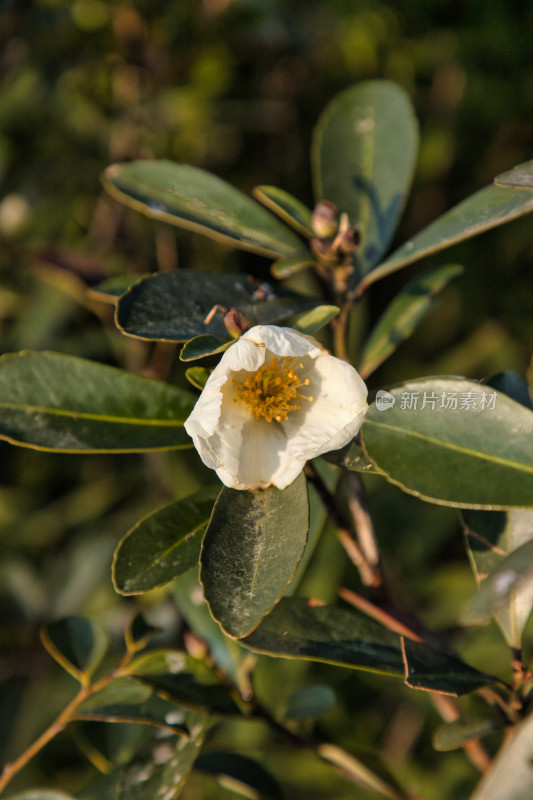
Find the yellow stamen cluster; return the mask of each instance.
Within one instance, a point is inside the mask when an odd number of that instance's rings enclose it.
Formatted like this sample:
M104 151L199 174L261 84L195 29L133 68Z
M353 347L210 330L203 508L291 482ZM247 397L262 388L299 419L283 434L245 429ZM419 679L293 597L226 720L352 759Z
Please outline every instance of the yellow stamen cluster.
M310 382L308 378L302 380L295 370L304 368L303 363L295 364L296 359L285 357L281 360L275 356L268 364L264 364L257 372L250 374L242 383L232 380L238 394L233 402L242 402L247 406L257 419L263 418L268 422L276 421L280 422L287 419L290 411L300 410L300 403L302 399L312 402L314 398L303 394L298 390L302 387L309 386Z

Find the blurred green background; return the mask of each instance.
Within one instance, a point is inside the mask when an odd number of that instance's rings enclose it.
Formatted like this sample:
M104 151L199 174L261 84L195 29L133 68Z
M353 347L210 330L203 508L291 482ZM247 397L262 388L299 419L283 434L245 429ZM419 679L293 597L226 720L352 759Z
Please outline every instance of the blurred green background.
M1 0L0 13L0 350L53 349L145 372L160 358L177 381L174 350L125 339L114 329L111 307L93 299L86 289L107 277L183 266L206 270L243 270L268 278L268 261L150 221L110 200L100 188L100 173L111 162L135 158L169 158L209 169L248 192L259 183L279 185L310 205L309 143L318 114L336 92L362 79L386 77L409 91L421 122L421 151L414 187L396 239L398 244L499 173L533 156L532 4L524 1L478 0L447 1L275 0ZM38 625L62 614L88 614L113 632L118 652L125 622L140 604L165 630L159 644L179 645L185 628L172 591L162 590L132 601L117 597L109 580L113 549L128 527L155 506L191 493L206 476L196 456L63 456L17 449L0 442L0 759L16 756L58 712L75 687L40 647ZM376 283L357 312L352 331L353 351L392 297L408 279L431 264L460 262L466 269L408 343L371 378L371 389L411 377L447 373L483 378L507 368L525 374L533 351L533 236L529 216ZM440 718L426 694L410 691L397 683L341 669L264 658L258 668L257 689L264 703L281 714L292 689L323 681L334 689L338 704L316 723L323 734L354 752L378 752L394 773L429 798L467 798L477 774L461 753L435 753L430 738ZM422 609L423 620L446 633L472 665L506 673L509 656L495 628L462 632L455 620L474 590L456 511L424 504L375 479L367 481L371 508L390 578L407 607ZM260 758L280 781L287 795L315 800L376 797L351 785L311 757L292 753L259 723L225 723L213 733L209 747L227 746ZM51 785L75 793L98 774L67 735L60 736L12 786ZM326 529L299 592L334 601L339 584L360 588L334 535ZM195 774L182 796L187 800L235 797L235 793ZM303 291L316 292L318 287L308 275L293 284Z

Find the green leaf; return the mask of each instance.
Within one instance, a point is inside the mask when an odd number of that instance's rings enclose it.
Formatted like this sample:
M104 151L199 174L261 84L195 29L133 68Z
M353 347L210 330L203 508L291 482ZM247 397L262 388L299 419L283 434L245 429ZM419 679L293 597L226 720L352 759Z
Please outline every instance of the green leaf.
M187 708L219 714L235 714L240 712L228 689L213 670L201 661L181 651L159 650L140 655L127 666L127 673L150 687L163 697Z
M418 642L402 637L402 648L404 656L405 670L405 683L412 688L435 692L454 696L458 696L474 691L479 688L495 682L496 678L481 672L452 655L436 650Z
M185 375L187 379L193 386L201 391L204 387L208 379L211 371L203 367L195 367L197 366L188 368L185 372Z
M529 541L514 550L511 554L504 558L496 568L480 585L479 590L468 609L463 615L462 620L465 624L484 623L489 622L493 615L509 611L510 604L516 595L525 587L527 591L526 595L528 602L522 609L519 621L522 630L525 625L531 611L531 601L533 586L533 528L530 516L527 533ZM517 628L513 631L515 640L518 636L519 632Z
M318 331L330 322L340 311L339 306L329 305L320 305L310 311L306 311L299 315L291 321L291 326L304 334L311 335Z
M306 237L310 237L314 235L312 225L312 211L299 200L284 190L274 186L261 185L257 186L253 190L253 195L264 205L300 234Z
M16 444L37 449L92 453L179 449L193 446L182 425L195 404L195 397L187 392L158 381L130 374L122 370L74 357L44 352L24 352L3 356L0 360L0 438Z
M315 265L316 260L309 251L305 250L292 255L284 257L274 262L271 266L271 273L273 277L280 280L289 277Z
M410 493L429 501L451 506L494 509L533 505L533 413L505 395L471 381L452 378L428 378L406 383L389 391L395 403L380 410L376 403L371 405L362 428L362 441L367 454L389 481ZM416 408L404 407L416 401Z
M309 524L309 507L306 480L302 472L284 491L273 487L253 492L235 490L224 488L215 504L210 522L205 534L202 547L200 577L211 613L228 635L236 639L248 635L272 609L286 590L292 579L305 549Z
M181 793L196 759L200 752L207 731L211 723L207 716L191 712L185 716L184 723L190 733L189 740L179 736L168 738L162 738L156 734L147 742L137 757L125 767L119 768L80 792L80 800L99 800L110 797L114 800L153 800L157 798L164 800L175 800Z
M491 768L480 781L470 800L531 800L531 789L533 782L533 762L531 758L531 753L533 749L533 715L530 714L521 724L516 727L511 738L501 750L491 764Z
M503 727L504 723L496 720L488 718L475 720L469 722L459 719L443 725L438 728L433 738L433 744L436 750L441 751L449 751L457 749L474 740L480 739Z
M189 731L182 721L184 714L175 708L173 704L154 695L150 687L137 685L137 689L147 690L149 696L139 703L132 694L133 702L122 701L118 698L113 702L112 693L102 692L103 696L95 695L78 708L72 718L76 720L87 722L123 723L147 725L153 726L173 734L188 737Z
M513 188L490 185L478 191L448 211L407 242L394 251L392 255L364 279L361 289L418 260L466 239L508 222L533 210L533 192L525 190L518 192Z
M167 583L194 566L198 562L202 538L211 514L214 502L219 492L219 487L206 487L191 496L170 504L148 515L138 522L125 536L118 545L113 564L113 579L116 590L122 594L136 594L151 590Z
M198 568L184 574L172 584L172 591L177 603L179 610L195 635L205 641L209 649L209 653L217 667L239 688L241 695L250 697L252 692L249 681L248 673L254 661L254 656L236 642L225 636L217 623L213 620L204 597L201 585L198 578Z
M328 686L319 684L304 687L296 691L289 697L284 714L284 719L299 720L315 719L335 707L337 703L337 699L334 691Z
M161 629L150 624L146 621L143 615L139 612L134 617L126 628L125 633L125 640L128 652L133 653L137 652L147 646L150 641L161 632Z
M41 639L43 644L52 657L68 672L82 684L86 684L91 676L98 667L106 653L108 645L108 639L104 630L89 619L77 617L66 617L60 620L50 623L41 629Z
M533 188L533 160L531 161L525 162L497 176L494 180L495 185L500 186L508 186L518 188Z
M330 463L343 467L348 470L369 473L380 474L380 472L366 454L362 447L359 435L354 440L344 447L340 449L324 454L323 458Z
M483 599L476 599L473 621L477 621L475 608L480 601L482 605L481 621L488 621L485 614L495 613L495 617L510 647L520 649L522 634L530 615L533 605L533 587L530 582L520 580L514 588L507 586L508 591L498 597L498 603L493 603L497 599L492 594L494 575L496 580L496 589L502 578L495 575L507 556L528 542L533 541L533 510L516 509L507 512L487 511L463 511L464 530L468 552L474 575L482 588L486 580L490 581ZM506 582L505 573L505 566L503 582Z
M165 160L145 161L141 160L122 164L115 164L107 168L103 177L104 186L116 199L154 219L163 221L192 230L229 245L271 257L289 254L300 247L300 241L289 228L244 194L216 176L195 167Z
M278 285L274 290L266 283L261 284L242 274L228 274L202 273L191 270L181 270L173 272L159 273L138 282L119 299L116 312L116 324L127 335L148 340L185 341L203 334L208 334L226 339L228 334L223 322L223 312L215 307L236 308L254 324L278 324L296 314L319 305L319 299L299 295Z
M180 360L185 362L214 355L225 351L236 340L232 338L224 338L213 336L209 334L202 334L191 339L185 343L180 352Z
M329 606L313 606L305 598L283 598L280 602L253 633L240 642L256 652L281 657L318 661L395 676L404 676L404 669L399 637L360 612Z
M100 709L106 706L129 705L141 705L151 697L153 693L151 687L142 685L126 677L118 677L99 690L90 695L83 702L76 711L83 713Z
M247 757L231 752L212 751L207 753L201 753L195 763L195 769L207 774L214 775L221 786L253 800L283 800L283 794L279 785L265 769L256 761Z
M460 274L464 269L457 265L447 265L433 270L411 281L392 301L378 321L366 342L358 369L364 380L381 365L398 347L401 343L411 336L418 325L434 305L434 299L450 280Z
M332 100L321 115L314 133L312 149L312 164L316 200L328 200L349 216L350 223L358 226L362 235L362 242L357 279L370 271L387 248L395 231L412 179L418 148L418 129L410 100L404 91L396 84L385 81L368 81L346 89Z

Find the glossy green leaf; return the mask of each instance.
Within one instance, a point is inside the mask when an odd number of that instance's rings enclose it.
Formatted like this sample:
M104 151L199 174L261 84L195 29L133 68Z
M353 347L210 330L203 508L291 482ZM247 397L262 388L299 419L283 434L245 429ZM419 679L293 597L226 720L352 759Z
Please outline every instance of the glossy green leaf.
M411 336L418 325L434 305L436 295L445 287L450 280L463 272L463 268L457 265L447 265L433 270L411 281L392 301L378 321L366 342L358 369L364 380L381 365L398 347L401 343Z
M201 391L204 387L208 379L211 371L203 367L195 367L197 366L188 368L185 372L185 375L187 379L193 386Z
M287 278L304 270L313 267L317 263L315 259L309 251L305 250L292 255L284 257L274 262L271 266L271 275L279 280Z
M509 186L517 188L533 188L533 161L528 161L516 166L510 170L500 174L494 179L494 183L499 186Z
M253 492L223 489L215 505L202 545L200 578L204 588L204 594L213 616L231 637L240 638L250 633L271 610L285 592L293 577L305 549L309 524L309 507L306 480L302 472L297 479L283 491L273 487Z
M240 642L254 651L280 657L319 661L389 675L404 676L404 669L399 637L360 612L331 606L314 606L303 598L283 598L256 630Z
M106 633L101 627L89 619L78 617L66 617L41 628L41 637L43 644L51 655L65 670L82 683L85 684L100 664L107 650L108 640Z
M312 219L312 211L299 200L284 190L274 186L261 185L254 188L253 195L264 205L300 234L307 237L313 236Z
M533 586L530 581L521 580L508 583L509 576L502 578L494 573L511 553L533 539L533 510L514 509L507 512L489 511L463 511L464 529L468 553L474 574L482 588L486 580L491 581L481 602L481 619L476 619L475 607L473 621L488 621L485 615L493 613L509 645L520 650L522 634L533 607ZM497 597L493 595L493 582L496 578L496 588L502 587L508 582L505 592Z
M300 312L319 306L318 299L299 295L278 285L274 289L265 283L261 284L242 274L202 273L186 269L173 272L159 273L138 282L119 299L115 318L118 326L126 335L149 340L185 341L200 335L207 334L227 339L228 333L223 323L223 309L236 308L253 324L278 324Z
M283 794L279 785L270 774L259 763L254 760L236 753L217 751L210 751L199 756L195 763L195 769L207 774L214 775L221 786L253 800L283 800Z
M505 395L471 381L452 378L428 378L407 383L390 390L393 401L380 410L377 403L371 404L362 428L362 441L367 454L388 479L409 493L440 504L462 507L494 509L533 505L533 413Z
M128 674L155 690L161 696L187 708L219 714L232 714L239 713L239 709L232 697L226 685L222 683L215 671L202 662L181 651L165 650L156 650L140 655L129 664L127 670Z
M113 564L113 579L116 590L122 594L136 594L151 590L167 583L195 565L199 558L202 537L210 517L214 502L219 492L219 487L206 487L191 496L170 504L148 515L140 521L126 534L117 547Z
M448 211L407 242L394 251L392 255L364 279L362 288L418 260L466 239L508 222L533 210L533 192L525 190L518 192L513 188L490 185L478 191Z
M369 272L379 261L390 242L396 228L411 182L417 155L418 143L418 129L410 100L404 91L396 84L381 80L360 83L343 91L330 102L319 119L314 135L312 149L312 164L316 200L327 200L335 204L341 212L347 212L351 224L359 226L362 236L357 278Z
M512 737L501 750L491 765L491 768L480 781L470 800L531 800L531 788L533 784L533 762L531 756L533 749L533 715L530 714L515 730Z
M438 728L433 738L433 744L436 750L441 751L451 751L462 747L469 742L480 739L503 727L503 721L499 722L495 719L488 718L475 720L469 722L459 719L443 725Z
M305 334L311 335L318 331L326 325L337 316L340 311L339 306L329 305L320 305L313 309L302 313L291 321L291 326Z
M298 690L291 695L288 700L284 715L285 719L300 720L315 719L335 707L337 703L337 699L334 691L329 686L317 684L319 685L306 686Z
M511 554L504 558L490 575L484 579L480 585L479 590L468 609L463 615L463 623L468 624L489 622L493 615L508 611L510 604L517 593L526 587L527 593L528 605L524 607L518 621L522 629L527 622L531 608L531 600L533 585L533 529L530 516L527 533L529 541L514 550ZM514 634L518 637L518 626Z
M286 226L249 197L216 176L195 167L165 160L145 161L141 160L122 164L115 164L107 168L103 177L104 186L116 199L156 220L160 220L189 229L229 245L268 256L288 255L300 246L299 238Z
M405 682L411 688L458 696L474 691L479 688L495 682L496 678L471 667L452 655L447 654L406 638L402 638L402 647L405 665Z
M213 336L209 334L202 334L191 339L185 343L180 352L180 360L185 362L214 355L225 351L235 340L232 338L224 338Z
M128 373L122 370L79 358L46 352L25 352L0 358L0 438L16 444L37 449L92 453L117 451L124 452L177 449L193 446L182 425L195 404L195 397L187 392L164 383Z
M351 471L379 474L380 472L364 451L361 444L359 435L355 439L343 448L327 453L323 456L328 462L345 468Z

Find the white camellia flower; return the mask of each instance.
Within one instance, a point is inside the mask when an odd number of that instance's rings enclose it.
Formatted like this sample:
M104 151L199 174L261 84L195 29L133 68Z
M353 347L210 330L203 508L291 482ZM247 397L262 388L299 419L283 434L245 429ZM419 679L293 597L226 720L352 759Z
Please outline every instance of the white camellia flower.
M210 376L192 412L184 425L204 463L216 471L221 481L230 488L252 490L273 485L281 489L289 485L303 469L306 461L326 452L341 448L355 436L361 426L367 406L367 388L357 371L346 362L330 355L315 339L289 328L259 324L249 330L230 346Z

